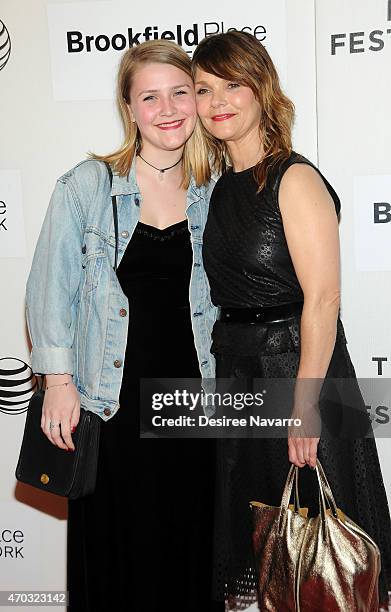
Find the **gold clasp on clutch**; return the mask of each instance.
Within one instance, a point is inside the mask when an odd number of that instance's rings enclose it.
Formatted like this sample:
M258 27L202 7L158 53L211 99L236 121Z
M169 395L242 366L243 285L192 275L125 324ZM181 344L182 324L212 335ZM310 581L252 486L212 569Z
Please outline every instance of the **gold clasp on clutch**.
M49 480L49 476L45 473L43 473L40 478L41 483L46 484L44 485L48 484Z

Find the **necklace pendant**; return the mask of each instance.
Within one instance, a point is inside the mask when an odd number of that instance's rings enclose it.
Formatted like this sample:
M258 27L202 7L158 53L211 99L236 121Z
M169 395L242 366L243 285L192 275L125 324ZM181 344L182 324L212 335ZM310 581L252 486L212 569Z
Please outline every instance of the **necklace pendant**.
M164 175L164 170L160 170L159 173L159 180L162 181L163 181Z

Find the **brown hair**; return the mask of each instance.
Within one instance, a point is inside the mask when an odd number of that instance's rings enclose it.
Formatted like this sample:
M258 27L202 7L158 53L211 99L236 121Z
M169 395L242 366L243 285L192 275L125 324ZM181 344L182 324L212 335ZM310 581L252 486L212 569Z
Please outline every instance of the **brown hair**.
M139 67L151 63L167 64L178 68L192 78L190 58L182 48L174 42L166 40L150 40L128 49L123 55L119 67L117 79L117 104L120 114L124 130L124 140L122 146L116 151L107 155L97 155L90 152L89 157L100 161L107 161L112 165L115 172L122 176L128 175L134 156L141 148L141 136L136 123L130 120L127 104L130 103L130 92L133 76ZM185 145L183 155L183 187L188 188L191 176L194 175L197 185L204 183L208 177L209 167L207 155L202 156L200 145L202 138L201 132L202 126L197 118L195 130Z
M292 151L292 139L291 135L294 117L294 105L282 91L276 69L265 47L250 33L238 31L230 31L223 34L213 35L202 40L194 52L192 67L193 79L197 68L223 79L236 82L250 88L261 107L260 129L265 155L254 167L254 176L261 190L265 185L268 174L275 166L289 157ZM222 173L231 162L226 143L215 138L203 128L203 136L210 154L213 168L217 173Z

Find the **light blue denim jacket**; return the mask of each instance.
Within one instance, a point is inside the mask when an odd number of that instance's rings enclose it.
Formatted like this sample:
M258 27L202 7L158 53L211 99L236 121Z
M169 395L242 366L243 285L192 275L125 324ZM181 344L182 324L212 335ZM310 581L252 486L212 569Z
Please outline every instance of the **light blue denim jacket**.
M119 245L118 266L140 217L141 194L136 181L135 160L127 177L114 176L111 192L107 169L101 161L85 160L58 179L39 236L26 286L26 317L32 343L31 366L34 373L70 373L80 394L81 406L96 413L104 420L112 418L120 407L118 402L122 379L127 339L128 320L133 308L122 289L114 271L115 239L111 194L117 196ZM187 215L193 253L193 258L189 294L193 332L202 379L215 378L215 362L210 350L212 328L218 312L211 302L209 285L202 261L202 239L208 211L210 195L214 185L197 187L193 178L187 193Z

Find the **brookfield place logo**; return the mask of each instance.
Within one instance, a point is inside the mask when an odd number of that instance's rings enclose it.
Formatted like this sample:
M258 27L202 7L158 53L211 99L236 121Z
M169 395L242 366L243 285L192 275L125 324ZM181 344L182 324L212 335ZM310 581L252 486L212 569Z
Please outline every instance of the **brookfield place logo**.
M151 26L146 26L143 30L139 30L129 27L122 32L110 36L105 34L86 34L81 31L76 30L66 31L67 45L67 49L68 53L77 53L97 51L104 52L110 50L121 51L126 48L130 48L145 41L162 39L175 41L178 45L189 48L196 47L203 38L215 34L238 29L252 33L261 42L265 40L267 32L266 27L262 25L252 26L245 26L241 28L226 28L224 22L206 22L202 24L193 23L190 27L179 23L171 27L172 29L164 30L155 25Z
M9 59L11 51L11 41L9 33L3 21L0 18L0 71L5 67Z

